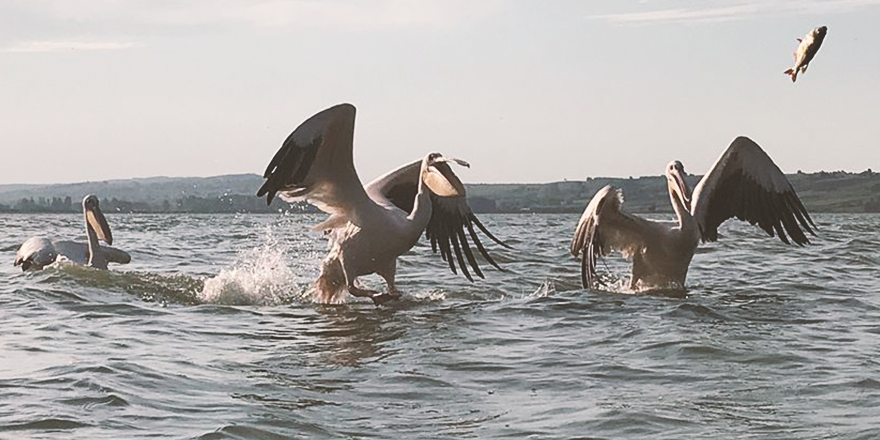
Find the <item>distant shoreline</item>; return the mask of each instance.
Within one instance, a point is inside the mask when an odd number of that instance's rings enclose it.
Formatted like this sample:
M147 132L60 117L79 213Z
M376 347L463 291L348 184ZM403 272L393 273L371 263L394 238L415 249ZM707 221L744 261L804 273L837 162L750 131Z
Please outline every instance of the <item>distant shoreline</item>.
M276 198L270 203L253 195L264 179L256 173L198 178L152 178L51 185L0 185L0 213L81 213L80 201L85 194L96 194L100 199L104 213L220 214L249 213L253 214L304 213L319 212L314 206L302 203L292 205ZM623 190L627 210L636 213L672 213L665 178L660 175L635 178L590 178L538 184L466 184L469 204L476 213L524 214L529 213L581 213L594 194L604 185L613 185ZM861 173L837 172L798 173L786 175L810 213L880 213L880 174L869 169ZM698 181L698 176L687 176L692 189Z

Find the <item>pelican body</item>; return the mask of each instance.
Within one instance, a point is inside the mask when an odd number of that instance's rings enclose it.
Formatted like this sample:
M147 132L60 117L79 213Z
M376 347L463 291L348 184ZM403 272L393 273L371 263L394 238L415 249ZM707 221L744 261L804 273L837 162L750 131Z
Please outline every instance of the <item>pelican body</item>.
M341 104L320 112L308 119L293 131L270 162L263 176L267 179L256 195L266 195L268 204L276 194L288 202L309 201L330 216L314 228L326 232L330 242L330 250L322 265L321 274L314 287L314 300L331 304L341 302L345 291L354 296L371 298L377 305L400 296L394 282L397 258L415 245L423 232L453 272L457 274L456 263L466 277L473 282L468 266L480 277L484 277L468 241L466 230L477 249L486 261L500 269L481 243L474 229L474 224L495 242L507 246L489 232L476 217L468 205L464 186L448 164L454 163L469 168L467 162L435 153L427 154L423 159L400 167L364 186L355 171L352 158L355 115L355 107L349 104ZM380 292L362 288L357 282L358 277L374 273L379 275L386 281L388 292Z
M683 289L691 260L700 242L717 241L717 227L732 216L758 225L771 236L777 235L783 243L802 245L809 243L804 230L815 236L815 225L788 180L766 153L749 138L737 137L690 193L686 180L684 168L680 161L670 162L665 172L670 199L676 218L672 221L657 221L636 216L624 211L622 190L609 186L600 189L587 206L577 226L570 250L573 256L582 256L581 272L583 287L590 288L601 282L596 271L596 259L616 250L633 261L631 288L637 290L660 288Z
M17 252L14 266L21 266L23 271L31 269L38 270L62 257L75 263L101 269L107 269L109 263L128 264L131 259L130 255L124 251L108 246L101 246L98 239L103 240L108 244L112 244L112 235L108 223L100 208L98 198L93 195L87 195L82 201L88 243L84 243L66 240L54 241L42 236L31 237L23 243Z
M827 26L822 26L811 31L802 39L798 39L799 45L794 53L795 63L793 67L783 72L790 76L793 82L795 82L799 73L805 73L809 64L820 48L823 42L827 32Z

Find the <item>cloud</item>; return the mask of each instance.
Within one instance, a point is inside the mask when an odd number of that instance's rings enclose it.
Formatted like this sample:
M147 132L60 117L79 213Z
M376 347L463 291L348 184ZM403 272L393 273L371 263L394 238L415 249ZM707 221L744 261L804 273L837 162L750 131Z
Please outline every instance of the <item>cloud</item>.
M14 44L5 48L0 49L0 52L13 53L43 53L52 52L75 51L117 50L130 48L135 46L133 43L105 41L106 42L64 41L26 41Z
M313 29L318 28L353 30L373 30L419 28L441 28L453 26L473 15L478 15L495 2L477 2L477 8L470 2L462 0L443 1L395 0L367 1L361 0L265 0L257 1L222 0L207 2L191 2L182 7L157 9L150 12L150 18L159 23L181 25L240 25L259 28L275 28L284 27Z
M835 0L831 1L815 0L791 0L761 1L751 0L728 6L705 6L706 2L698 2L699 6L670 8L644 12L627 12L588 16L587 19L598 19L621 25L671 23L708 23L749 19L761 16L776 14L807 14L814 15L850 12L873 7L880 7L880 0Z
M34 19L67 25L96 26L100 28L113 28L118 32L128 27L149 31L171 28L205 27L228 28L283 28L300 29L365 30L449 28L471 19L485 16L503 5L501 0L470 1L466 0L192 0L185 1L101 0L30 0L25 2L14 2L14 12Z

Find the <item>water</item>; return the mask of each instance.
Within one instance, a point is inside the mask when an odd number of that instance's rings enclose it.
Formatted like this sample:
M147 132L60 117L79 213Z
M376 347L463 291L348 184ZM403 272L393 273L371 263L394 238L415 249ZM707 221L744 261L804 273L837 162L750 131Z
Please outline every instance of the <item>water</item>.
M749 226L731 221L722 228L723 240L702 246L692 262L686 295L641 295L580 289L579 264L566 253L577 215L483 215L486 225L517 249L490 249L507 271L487 270L487 279L473 284L450 273L424 243L399 260L398 279L404 298L379 308L364 300L331 307L303 299L327 247L322 235L307 231L319 216L229 215L109 215L117 246L132 253L133 263L106 271L63 265L24 275L11 265L16 248L27 236L41 232L66 237L83 237L80 215L2 215L0 223L0 349L0 438L152 439L413 438L638 438L871 439L880 437L880 276L880 215L816 215L822 235L806 248L787 247ZM611 258L607 268L625 277L627 265ZM367 277L369 286L383 287L379 277Z

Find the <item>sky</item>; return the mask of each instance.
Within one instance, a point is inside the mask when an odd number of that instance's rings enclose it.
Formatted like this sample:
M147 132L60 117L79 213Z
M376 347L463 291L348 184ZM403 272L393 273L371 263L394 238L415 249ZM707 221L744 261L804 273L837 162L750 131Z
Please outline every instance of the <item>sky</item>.
M158 176L203 176L262 172L287 135L313 113L345 101L357 106L354 157L363 183L434 150L470 161L472 168L458 172L465 182L547 182L602 177L661 175L669 160L680 159L689 173L702 175L736 136L747 135L759 143L785 172L880 169L880 0L641 0L510 0L180 0L0 0L0 183L60 183ZM824 24L829 33L808 71L793 84L783 71L792 66L797 39Z

